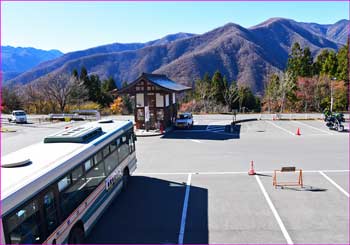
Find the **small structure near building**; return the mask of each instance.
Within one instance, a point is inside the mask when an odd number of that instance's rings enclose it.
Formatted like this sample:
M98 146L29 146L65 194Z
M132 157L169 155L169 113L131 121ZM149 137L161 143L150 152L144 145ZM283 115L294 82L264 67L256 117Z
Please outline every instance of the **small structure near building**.
M127 94L135 96L135 114L134 112L136 127L138 129L156 129L165 128L171 125L175 121L177 114L176 94L190 89L192 88L177 83L169 79L166 75L141 73L143 74L134 81L117 92L117 94Z

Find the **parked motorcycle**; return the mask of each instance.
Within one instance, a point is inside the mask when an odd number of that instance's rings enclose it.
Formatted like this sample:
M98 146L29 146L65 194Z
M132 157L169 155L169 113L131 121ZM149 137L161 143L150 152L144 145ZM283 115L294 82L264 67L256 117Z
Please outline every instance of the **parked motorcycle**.
M345 122L344 115L341 113L334 113L334 114L330 112L325 112L325 116L326 126L331 130L335 130L339 132L340 132L344 131L344 127L342 124L342 122Z

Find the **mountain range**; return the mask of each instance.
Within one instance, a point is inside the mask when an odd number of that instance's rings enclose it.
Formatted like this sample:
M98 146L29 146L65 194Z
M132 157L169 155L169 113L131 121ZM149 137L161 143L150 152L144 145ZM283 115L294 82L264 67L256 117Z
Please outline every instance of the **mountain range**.
M15 77L20 74L24 72L29 70L39 64L45 61L54 59L64 54L58 50L51 50L47 51L39 49L31 48L5 46L1 46L1 51L3 78L5 81Z
M102 79L112 76L117 82L118 87L124 81L131 82L143 72L161 73L182 84L192 85L196 78L202 77L207 72L213 74L217 69L230 80L236 80L251 87L254 92L263 92L264 82L267 74L285 69L289 53L293 44L297 42L303 47L309 47L314 57L323 49L331 49L336 50L345 44L348 37L349 20L341 20L333 24L324 25L315 23L307 23L281 18L272 18L251 28L245 28L239 25L230 23L200 35L185 33L172 34L157 40L145 43L138 43L124 44L116 43L65 54L55 59L44 62L9 81L12 84L25 84L50 73L70 72L74 69L79 69L84 65L90 74L97 74Z

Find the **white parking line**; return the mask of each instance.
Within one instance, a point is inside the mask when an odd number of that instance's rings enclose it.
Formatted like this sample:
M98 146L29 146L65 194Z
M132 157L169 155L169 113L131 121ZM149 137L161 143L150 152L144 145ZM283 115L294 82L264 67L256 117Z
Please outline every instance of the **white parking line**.
M276 127L277 128L278 128L294 136L296 135L292 132L279 126L272 122L268 121L265 121L268 123Z
M209 122L206 128L206 130L215 129L213 130L218 129L224 127L224 129L226 125L231 123L227 121L220 120L220 121L213 122Z
M223 175L228 174L226 175L234 174L232 175L239 174L248 174L248 171L224 171L220 172L157 172L145 172L135 173L134 175L138 176L141 175L186 175L190 174L197 175ZM303 170L303 173L317 173L321 172L328 173L326 172L335 173L343 173L350 172L350 170ZM262 174L271 174L275 171L255 171Z
M339 190L345 195L349 198L349 193L346 191L341 187L334 181L329 177L322 171L319 171L320 174L324 177L331 183Z
M224 127L226 125L209 125L206 127L211 129Z
M258 175L255 175L255 177L261 190L262 191L265 198L276 220L279 225L282 232L288 244L293 244L293 242L290 237L281 219L274 206L265 189Z
M291 122L306 126L310 128L314 129L327 134L330 135L335 135L331 133L331 132L320 129L313 126L309 125L308 124L297 121L293 121Z
M199 140L191 139L191 141L198 143L203 143Z
M208 130L210 132L217 133L221 133L225 132L225 130L223 127L222 129Z
M350 172L350 170L332 170L326 169L328 170L312 170L310 171L314 172L318 171L319 173L319 171L326 172L341 173L344 172ZM305 172L309 172L307 171L302 171Z
M186 221L187 211L189 197L191 181L191 175L193 174L189 174L188 177L186 187L185 197L184 200L182 214L181 223L178 240L178 244L183 244Z

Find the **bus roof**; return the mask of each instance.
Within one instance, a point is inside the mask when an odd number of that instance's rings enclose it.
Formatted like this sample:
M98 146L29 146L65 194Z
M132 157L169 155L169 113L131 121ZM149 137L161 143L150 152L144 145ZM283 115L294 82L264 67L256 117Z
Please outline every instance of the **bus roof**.
M66 171L68 171L80 162L86 159L90 151L97 151L107 144L106 139L113 135L121 134L133 127L132 121L115 121L111 120L110 121L86 123L84 126L90 127L101 127L103 134L85 143L46 143L42 142L26 147L2 157L1 180L1 188L2 212L3 214L14 205L29 198L35 193L43 189L53 181L62 175ZM16 167L4 167L5 163L10 163L14 161L20 162L21 160L25 162L24 165Z

